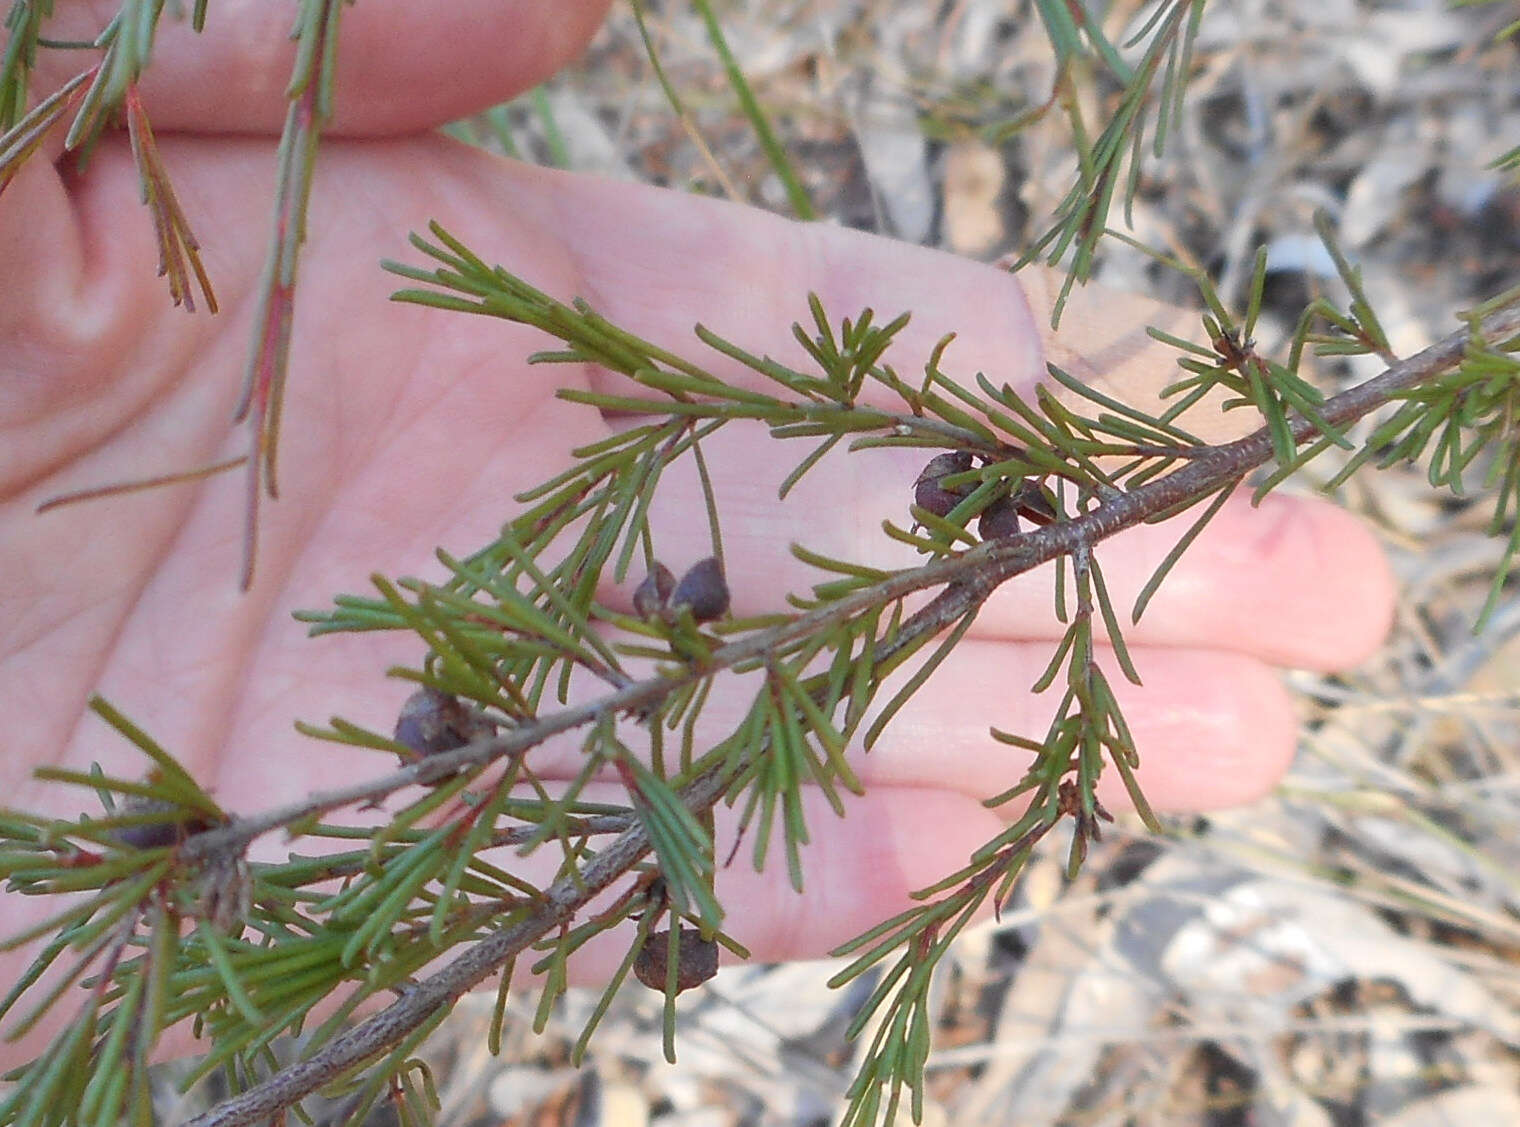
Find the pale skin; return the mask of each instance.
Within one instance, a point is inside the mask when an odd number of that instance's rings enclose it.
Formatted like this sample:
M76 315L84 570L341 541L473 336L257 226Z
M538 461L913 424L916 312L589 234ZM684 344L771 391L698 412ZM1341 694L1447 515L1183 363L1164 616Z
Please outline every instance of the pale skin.
M368 572L427 573L434 546L466 551L488 539L512 509L511 495L560 470L570 449L619 424L551 395L558 384L611 386L605 373L523 362L545 339L504 322L386 303L397 282L377 269L382 256L418 261L403 236L436 218L475 249L559 297L586 296L608 317L669 347L687 349L695 319L749 348L780 354L811 290L836 314L914 312L896 363L912 372L944 331L960 331L946 366L1028 388L1048 358L1143 405L1174 370L1172 355L1143 337L1146 322L1187 327L1185 316L1140 299L1088 290L1054 336L1048 327L1052 282L824 225L800 226L749 208L513 164L432 135L429 128L527 89L576 54L599 22L605 3L368 0L345 14L338 115L320 158L293 343L280 502L266 507L253 590L237 591L242 483L231 478L35 514L39 501L70 490L186 468L240 452L247 437L230 429L264 249L289 50L287 5L214 3L205 41L168 27L144 99L223 306L215 319L175 310L153 276L157 256L123 136L106 140L85 177L38 159L0 198L0 689L7 736L0 774L6 805L77 812L85 800L36 785L29 772L45 762L141 771L136 754L83 710L89 692L100 690L181 758L229 809L253 812L387 767L297 737L290 722L338 714L385 728L407 690L381 675L386 664L420 659L415 639L308 639L288 612L365 588ZM1251 802L1274 786L1294 750L1295 715L1275 668L1339 669L1363 659L1384 635L1393 608L1390 573L1374 540L1356 520L1324 502L1275 496L1258 509L1232 501L1190 552L1129 638L1146 686L1122 693L1142 756L1141 782L1158 810L1193 811ZM1050 703L1027 695L1058 634L1045 575L1027 576L994 595L973 634L859 769L870 790L841 822L816 805L804 896L738 862L721 876L732 931L761 960L813 957L902 907L907 892L955 868L1003 822L979 802L1019 777L1025 758L987 739L988 725L1038 736ZM918 456L837 463L783 507L773 485L801 453L746 431L712 444L736 612L770 610L811 577L785 553L790 540L845 558L879 559L879 521L905 518ZM708 553L705 514L689 479L677 477L655 514L656 544L676 570ZM1099 549L1117 603L1127 606L1181 529L1163 525L1124 535ZM114 5L62 4L55 35L88 34ZM594 982L609 966L595 956L578 973ZM36 910L8 894L2 915ZM40 74L39 91L67 76Z

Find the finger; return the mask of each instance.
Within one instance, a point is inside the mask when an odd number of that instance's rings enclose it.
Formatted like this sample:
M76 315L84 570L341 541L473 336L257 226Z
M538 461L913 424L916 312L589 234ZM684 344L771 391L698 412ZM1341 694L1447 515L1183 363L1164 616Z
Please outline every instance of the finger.
M1135 775L1152 807L1167 812L1190 812L1248 804L1269 793L1287 769L1297 744L1296 707L1272 668L1250 658L1198 649L1136 647L1130 652L1143 684L1127 682L1109 650L1098 648L1099 660L1134 739L1140 765ZM993 739L991 727L1039 742L1046 737L1065 682L1040 695L1031 691L1055 653L1052 644L963 639L922 687L893 716L869 752L859 741L921 663L918 658L887 678L847 754L865 788L941 788L981 802L1019 783L1033 760L1029 751ZM730 675L718 679L693 730L694 747L712 748L742 728L762 678ZM576 732L535 750L534 769L542 778L574 779L585 762L581 736ZM1131 805L1121 779L1109 771L1099 783L1099 797L1117 811ZM647 728L628 725L621 736L629 746L647 755ZM606 693L604 687L583 682L573 697L580 702ZM682 736L676 732L665 736L665 756L673 756ZM1017 801L1001 811L1006 818L1020 812ZM224 773L223 785L232 794L240 788Z
M569 177L546 170L523 170L534 191L520 198L526 214L566 232L587 299L610 319L668 345L689 347L696 309L705 327L738 344L809 372L817 368L803 348L776 327L798 322L812 329L806 296L814 292L835 322L872 308L878 325L908 311L912 322L896 338L887 359L908 380L920 378L924 364L946 333L957 337L943 355L942 369L969 387L978 371L1025 394L1044 375L1047 358L1113 396L1153 406L1160 389L1177 377L1176 354L1147 335L1151 325L1182 337L1197 336L1197 314L1093 284L1077 289L1057 331L1050 327L1050 313L1061 282L1053 272L1032 266L1016 275L987 264L826 224L803 224L722 201ZM746 386L759 386L762 377L736 362L708 353L702 358L717 375ZM1241 431L1232 418L1204 437Z
M1050 324L1065 275L1035 265L1014 273L969 259L824 224L802 224L720 200L646 191L626 192L622 186L545 172L524 204L568 233L586 297L609 318L669 345L691 340L691 309L702 310L702 324L722 337L810 373L817 367L799 343L776 331L776 326L796 322L813 331L806 295L814 292L835 323L871 308L879 325L907 311L913 320L896 338L886 360L912 382L947 333L956 337L941 357L940 368L969 388L977 372L1026 396L1052 363L1101 392L1145 410L1159 410L1162 389L1178 378L1177 353L1149 336L1151 327L1187 340L1201 335L1197 313L1091 283L1069 294L1058 328ZM1205 441L1224 441L1255 429L1247 412L1218 413L1216 400L1207 399L1184 416L1184 423ZM742 386L761 386L763 377L724 356L704 356L713 373ZM900 407L896 398L868 383L865 401ZM1058 388L1058 398L1086 407L1075 394Z
M333 132L358 136L393 135L431 128L506 100L546 79L581 52L601 22L611 0L565 0L551 5L529 0L369 0L342 8ZM151 118L159 131L271 133L280 131L289 103L286 92L296 55L291 33L297 5L263 0L211 4L203 33L196 34L185 20L164 18L142 87ZM114 13L114 5L65 4L46 28L51 39L94 39ZM86 64L81 53L43 50L38 64L36 90L54 90Z
M924 363L947 332L960 334L945 355L944 369L969 385L976 371L1024 390L1044 373L1040 332L1018 282L1006 272L949 254L827 224L802 224L728 202L648 189L625 191L622 187L534 170L524 175L534 190L522 200L532 218L564 231L587 300L609 319L659 343L692 353L717 376L748 387L764 383L751 369L692 343L695 321L740 346L813 373L817 367L786 329L793 321L812 328L807 295L815 293L835 324L870 307L879 325L908 311L913 319L894 341L888 361L910 381L921 378Z
M1298 728L1295 706L1275 671L1257 660L1204 650L1136 648L1130 652L1143 684L1127 682L1110 652L1100 649L1098 658L1134 738L1140 764L1135 776L1152 807L1164 812L1191 812L1248 804L1268 794L1286 771L1294 753ZM992 740L990 727L1030 739L1044 741L1065 681L1039 696L1030 690L1053 656L1052 645L963 640L882 732L875 746L858 760L857 769L865 786L944 787L981 801L1019 783L1032 758L1028 751ZM1108 770L1099 783L1099 797L1114 810L1127 809L1131 804L1118 773ZM905 670L894 675L877 697L878 712L906 680ZM1022 812L1017 801L1002 809L1005 818Z
M1034 736L1042 735L1054 702L1025 692L1049 656L1048 648L964 642L893 721L874 750L856 763L867 793L844 798L845 816L838 818L816 788L804 787L804 814L811 843L800 854L806 894L799 896L789 886L781 841L772 841L766 872L754 871L753 848L759 830L753 825L735 852L736 812L718 807L718 858L733 858L718 874L718 894L731 913L724 927L761 961L817 957L912 904L909 894L953 871L1023 809L1018 800L995 812L980 801L1017 783L1029 765L1028 753L989 739L988 719L1002 728ZM1274 673L1255 661L1214 654L1171 650L1138 652L1134 657L1148 683L1140 689L1113 676L1115 689L1141 750L1137 780L1156 810L1178 812L1212 809L1256 801L1278 782L1291 761L1297 733L1293 705ZM595 941L571 970L578 982L604 983L626 951L626 931ZM1111 770L1099 781L1099 799L1115 812L1131 807L1122 783ZM737 723L742 707L716 693L708 715L713 726ZM610 787L606 801L620 799ZM557 767L573 774L572 762Z
M1391 623L1394 586L1388 564L1374 537L1357 518L1321 500L1271 495L1254 509L1244 496L1228 501L1169 573L1137 625L1130 618L1138 596L1198 514L1198 510L1161 524L1136 526L1100 544L1095 552L1126 639L1136 644L1187 646L1235 651L1281 665L1330 670L1357 663L1376 648ZM704 445L722 524L725 565L737 615L774 609L789 591L808 595L812 585L834 576L800 562L789 550L794 543L828 556L882 569L921 565L925 558L881 532L883 519L908 527L912 484L927 455L919 451L879 449L828 455L781 501L777 487L812 444L773 440L762 426L737 423ZM669 470L649 514L657 555L678 572L712 551L700 478L684 463ZM1006 583L991 597L973 630L978 636L1053 639L1065 631L1054 612L1054 568L1046 566ZM607 593L626 605L629 591Z

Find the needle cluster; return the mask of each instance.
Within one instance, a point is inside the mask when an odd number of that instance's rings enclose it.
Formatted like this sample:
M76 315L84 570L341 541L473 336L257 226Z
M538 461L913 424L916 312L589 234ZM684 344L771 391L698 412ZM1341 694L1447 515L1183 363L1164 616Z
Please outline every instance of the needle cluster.
M1234 314L1196 271L1205 306L1198 341L1155 334L1180 353L1166 408L1149 414L1085 387L1058 368L1029 395L984 372L967 385L945 374L948 335L920 371L899 370L892 350L911 313L829 310L810 297L810 320L791 329L809 360L797 368L751 352L697 324L691 348L676 353L485 260L440 225L412 238L414 261L385 264L406 283L394 299L537 327L558 343L534 362L596 366L622 379L616 390L563 389L563 400L647 420L573 451L570 467L518 495L497 536L463 557L439 551L442 580L374 575L371 589L298 616L316 633L392 630L416 638L418 662L387 671L415 688L393 729L375 732L336 716L304 733L377 753L376 777L265 813L225 811L166 750L103 699L92 707L147 759L140 779L45 768L39 776L98 795L99 811L68 822L19 811L0 812L0 870L12 893L59 898L57 912L5 944L43 943L34 965L0 1001L12 1034L63 1008L70 1016L46 1053L11 1074L0 1126L150 1121L147 1066L165 1029L188 1024L207 1049L186 1083L220 1070L235 1094L197 1123L225 1127L273 1117L317 1090L344 1095L345 1121L357 1123L382 1098L421 1122L435 1097L414 1052L464 990L495 980L499 999L489 1038L499 1048L508 989L518 965L538 975L540 1029L567 985L569 960L591 940L616 930L628 947L574 1050L579 1059L615 993L631 978L664 994L666 1054L675 1056L676 996L714 974L720 947L743 958L714 879L726 864L783 865L798 891L811 836L803 788L817 788L838 815L865 789L847 751L871 747L964 636L1000 583L1049 563L1062 635L1034 689L1059 696L1047 730L987 736L1028 753L1028 768L986 804L1009 809L1008 826L898 915L842 946L838 985L880 971L851 1035L874 1029L846 1120L864 1125L921 1107L931 975L950 941L980 914L1003 904L1036 844L1065 825L1072 873L1111 818L1094 789L1104 771L1117 771L1144 823L1158 827L1135 778L1139 755L1109 677L1140 681L1123 636L1204 526L1242 484L1262 495L1331 450L1343 451L1336 482L1364 468L1428 457L1432 486L1462 492L1470 469L1497 492L1492 527L1515 555L1520 317L1513 292L1468 313L1462 330L1416 357L1398 358L1327 224L1320 231L1353 298L1343 310L1321 299L1307 309L1286 357L1261 356L1252 340L1267 264L1259 256L1245 311ZM913 564L889 570L791 545L817 579L765 614L733 615L719 507L703 456L729 427L760 425L792 460L782 497L833 453L906 445L925 459L881 534L917 553ZM27 112L27 84L50 3L14 0L0 91L0 186L67 120L67 145L88 147L119 106L127 121L174 300L216 302L135 92L164 3L131 0L95 42L91 66ZM340 0L303 0L272 234L242 409L254 432L249 455L214 467L104 490L163 484L246 464L250 520L261 491L273 496L280 401L312 165L330 106ZM1030 249L1087 268L1118 184L1134 176L1148 110L1174 113L1202 0L1159 4L1135 66L1071 5L1039 3L1061 63L1052 101L1080 119L1072 84L1095 65L1125 89L1050 232ZM648 518L668 470L686 460L703 484L711 553L676 577ZM1101 568L1102 542L1119 530L1196 512L1132 608L1115 606ZM1299 373L1305 351L1377 354L1386 372L1331 398ZM1237 442L1208 444L1183 425L1191 412L1216 402L1259 415L1260 429ZM720 682L749 700L738 721L716 736L697 726ZM550 787L539 764L550 740L577 751L575 777ZM249 843L278 831L298 843L283 863L250 863ZM736 66L735 89L781 167L787 162ZM739 840L721 849L713 828L719 803L737 810ZM282 1069L270 1048L283 1035L302 1037L302 1060ZM622 786L618 802L590 802L588 786L611 778ZM751 374L742 384L713 374L714 354ZM731 63L710 6L699 0L716 48ZM803 213L807 198L795 174L782 178ZM1352 424L1379 411L1382 419L1356 439Z

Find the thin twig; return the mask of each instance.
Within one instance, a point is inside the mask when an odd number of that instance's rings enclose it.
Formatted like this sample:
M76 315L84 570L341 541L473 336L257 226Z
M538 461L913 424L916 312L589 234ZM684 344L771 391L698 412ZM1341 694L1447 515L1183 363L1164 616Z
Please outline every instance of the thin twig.
M703 677L841 619L924 588L945 585L945 589L905 622L889 652L943 629L976 607L999 583L1057 557L1091 545L1192 498L1204 496L1273 459L1272 439L1265 428L1243 439L1220 446L1161 479L1107 501L1082 517L974 548L957 557L903 573L776 628L716 649ZM238 1127L275 1116L334 1079L395 1046L436 1013L491 976L521 951L567 921L652 849L642 826L633 826L589 863L583 872L560 879L546 891L538 912L483 940L380 1012L329 1042L317 1053L189 1121L187 1127ZM604 715L644 708L685 685L690 678L662 677L638 683L603 698L427 761L427 776L518 751ZM1466 327L1376 377L1325 402L1321 415L1331 426L1349 422L1383 405L1395 394L1459 363L1473 335ZM368 784L314 797L303 803L191 838L184 848L194 854L212 851L342 804L377 798L424 777L421 764ZM692 781L680 793L692 810L708 809L724 792L732 767L718 764ZM1520 333L1520 307L1493 313L1480 327L1486 340L1504 340ZM1292 426L1298 443L1317 434L1313 424L1298 419Z

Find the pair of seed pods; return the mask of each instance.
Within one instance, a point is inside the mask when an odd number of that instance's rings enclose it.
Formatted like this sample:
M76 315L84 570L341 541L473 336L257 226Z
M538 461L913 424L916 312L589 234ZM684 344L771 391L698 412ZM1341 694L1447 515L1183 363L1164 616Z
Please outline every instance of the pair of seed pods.
M727 612L730 604L730 593L719 561L714 557L707 557L694 564L678 581L666 566L656 560L650 573L634 592L633 603L636 613L645 618L673 616L684 607L689 608L694 620L699 623L715 620Z
M492 721L453 695L426 686L411 695L403 705L394 730L394 739L424 757L458 749L474 740L493 736L498 729ZM731 598L718 560L711 556L696 563L677 581L670 570L658 562L633 595L634 609L645 618L677 615L683 606L689 609L694 620L700 623L714 620L727 612Z
M1058 515L1047 490L1030 480L1024 480L1008 494L996 498L979 513L977 530L981 539L988 540L1014 536L1021 531L1020 516L1037 525L1052 523ZM946 517L975 487L968 483L949 489L943 482L952 476L969 472L973 466L972 454L963 450L938 454L925 465L914 484L914 503L937 516Z

